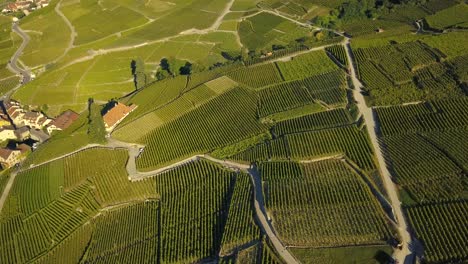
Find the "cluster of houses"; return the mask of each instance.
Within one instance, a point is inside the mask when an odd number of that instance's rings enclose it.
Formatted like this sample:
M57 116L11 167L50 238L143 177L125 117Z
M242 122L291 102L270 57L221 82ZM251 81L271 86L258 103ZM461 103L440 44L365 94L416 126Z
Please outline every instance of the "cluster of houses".
M65 129L73 123L79 116L78 114L70 110L67 110L55 119L51 119L40 112L25 110L20 103L12 100L3 101L3 108L0 114L0 142L10 141L19 142L30 140L41 143L49 139L51 134L55 131ZM3 168L8 168L19 162L26 157L27 153L31 151L31 148L26 144L23 143L19 144L15 144L16 148L6 147L0 148L0 163Z
M32 11L33 11L37 9L43 8L49 5L49 1L47 0L34 0L30 1L18 1L11 3L7 5L2 9L2 13L24 12L27 16L31 10Z
M41 143L49 139L52 134L56 131L63 130L69 127L80 115L70 110L64 112L53 120L40 112L26 110L19 102L12 100L2 101L3 105L2 111L0 111L0 143L14 142L14 146L0 148L0 163L3 168L9 168L22 161L27 155L33 149L37 143ZM125 104L117 102L112 102L108 110L103 116L104 124L107 132L111 131L131 112L137 107L135 105L127 106ZM31 147L24 143L29 140L36 143Z

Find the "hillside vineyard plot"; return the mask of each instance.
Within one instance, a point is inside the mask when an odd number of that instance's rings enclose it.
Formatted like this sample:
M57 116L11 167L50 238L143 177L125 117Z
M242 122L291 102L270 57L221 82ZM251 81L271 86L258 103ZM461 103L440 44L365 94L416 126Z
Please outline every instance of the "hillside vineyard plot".
M466 239L459 239L466 236L466 230L464 222L466 218L466 190L468 186L466 170L468 166L466 155L467 146L466 111L467 103L466 99L437 101L411 105L377 109L377 113L382 125L381 130L388 154L387 159L391 167L396 182L401 186L404 197L403 201L413 229L418 239L424 243L426 252L425 256L430 263L463 261L466 257Z
M248 161L263 161L271 159L276 160L284 160L290 158L294 160L304 160L329 156L344 155L348 157L356 163L363 169L367 170L371 170L375 168L372 151L367 139L367 135L353 125L343 126L343 127L289 134L283 136L252 147L231 157L233 160Z
M208 103L155 130L145 136L141 143L147 145L143 153L137 160L137 166L144 170L149 170L169 163L178 159L185 158L195 154L199 154L249 137L260 133L267 128L256 120L256 101L252 92L241 88L236 88L220 96Z
M467 263L468 259L468 4L466 0L171 0L43 0L31 4L18 0L0 0L0 113L0 154L0 263L123 263L193 263L248 264L318 263L363 264L420 262L424 264ZM7 100L17 101L25 111L41 112L48 117L40 129L51 137L36 144L32 115L12 111ZM29 128L31 138L19 143L15 130ZM62 114L69 109L77 113L68 120Z
M265 182L264 191L267 197L267 207L273 219L273 223L285 244L293 246L343 246L363 243L367 244L371 243L382 244L390 237L390 232L385 222L384 213L366 185L342 160L331 160L301 165L290 162L263 162L260 168L262 178Z

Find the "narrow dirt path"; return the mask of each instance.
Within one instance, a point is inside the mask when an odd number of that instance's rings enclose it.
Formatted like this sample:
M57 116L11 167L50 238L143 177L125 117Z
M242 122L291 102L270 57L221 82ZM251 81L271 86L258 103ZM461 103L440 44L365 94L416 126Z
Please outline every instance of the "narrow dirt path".
M60 9L60 4L61 6L62 1L59 1L55 7L54 9L57 14L62 18L69 28L71 32L70 35L70 40L66 48L62 54L52 62L54 63L60 61L69 51L69 50L73 48L74 46L75 39L77 35L77 33L74 27L70 21L68 19L62 12Z
M5 202L10 192L16 177L17 173L18 172L11 172L10 176L6 185L4 189L0 198L0 214L2 210Z
M349 70L354 88L353 93L356 103L360 112L363 116L370 139L375 151L380 170L394 213L397 222L399 235L403 246L401 250L396 250L394 253L394 258L400 262L398 263L406 263L413 260L414 256L411 248L410 247L412 241L411 238L406 221L398 195L397 188L393 181L390 173L386 165L382 149L381 149L376 132L377 128L377 121L371 108L367 107L362 91L363 86L357 77L355 70L356 67L349 40L347 38L344 46L348 60L350 64Z

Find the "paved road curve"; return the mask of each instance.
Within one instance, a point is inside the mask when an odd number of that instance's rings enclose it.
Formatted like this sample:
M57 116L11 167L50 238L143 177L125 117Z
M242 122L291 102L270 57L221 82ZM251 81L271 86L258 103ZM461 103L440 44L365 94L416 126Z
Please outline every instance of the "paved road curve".
M22 44L20 46L11 59L7 66L8 66L9 69L17 74L21 74L23 77L23 83L28 83L31 79L30 72L19 67L18 66L17 61L23 52L25 48L28 44L30 40L30 37L23 31L21 29L18 25L17 22L13 22L12 30L20 36L23 40Z
M127 162L126 169L129 175L129 180L136 181L151 177L169 170L171 170L190 162L203 158L219 164L223 166L231 169L243 171L247 173L251 176L254 187L254 205L257 219L261 229L269 238L279 255L288 263L294 264L298 263L281 242L276 235L270 223L267 219L266 209L265 209L261 178L256 167L252 167L248 165L217 159L208 155L196 155L163 168L147 172L141 172L137 171L135 161L140 152L140 149L144 146L135 144L123 142L110 138L106 145L90 144L72 152L66 154L47 161L42 163L33 165L20 171L31 169L74 154L84 150L96 147L111 148L126 148L129 153L129 158ZM0 213L13 184L16 174L20 172L13 172L0 199Z
M403 246L402 250L395 251L394 256L400 263L408 263L404 261L410 261L413 259L414 255L410 247L411 241L411 237L408 231L407 225L399 199L396 186L392 180L391 175L386 165L382 150L380 147L376 133L377 124L372 109L367 106L361 89L363 86L356 76L355 69L355 64L350 45L349 39L346 39L346 43L344 44L347 56L350 63L349 69L352 82L354 87L353 94L360 112L363 116L370 139L375 151L379 165L381 174L383 178L385 187L389 196L391 204L393 208L397 223L401 240Z

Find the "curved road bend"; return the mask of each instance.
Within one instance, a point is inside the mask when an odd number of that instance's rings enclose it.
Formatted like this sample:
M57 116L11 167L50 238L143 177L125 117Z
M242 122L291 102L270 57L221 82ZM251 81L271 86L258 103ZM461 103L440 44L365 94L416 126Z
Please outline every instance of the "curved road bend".
M90 144L79 149L39 164L36 164L22 170L12 173L0 199L0 213L12 186L16 174L22 171L37 167L45 164L74 154L87 149L96 147L111 148L126 148L129 153L129 158L126 165L126 169L129 175L129 180L134 181L142 180L148 177L154 176L163 172L174 169L187 163L203 158L219 164L225 167L246 172L251 176L254 189L254 205L257 219L260 227L270 240L278 253L286 263L297 264L297 261L280 241L273 230L270 223L267 219L262 188L261 178L256 167L252 167L248 165L217 159L208 155L196 155L163 168L147 172L138 172L136 168L135 160L140 153L141 145L123 142L110 138L106 145Z
M17 61L23 52L25 48L28 44L30 40L30 37L18 26L17 22L14 22L12 26L12 30L20 36L23 40L22 44L20 46L16 52L15 52L7 66L13 72L17 74L21 74L23 77L23 83L28 83L31 79L30 72L19 67L18 66Z
M375 151L377 159L384 182L391 204L392 205L398 226L398 231L403 244L403 248L394 252L394 257L401 263L410 263L414 257L414 253L410 247L412 241L403 212L400 200L399 199L396 186L392 180L391 175L386 165L382 150L379 144L376 132L377 126L375 117L371 108L367 107L363 94L361 92L363 86L357 77L355 71L355 63L353 59L349 38L347 38L344 46L348 60L350 63L349 69L352 82L354 86L353 93L356 103L360 112L363 116L370 139Z

